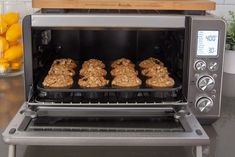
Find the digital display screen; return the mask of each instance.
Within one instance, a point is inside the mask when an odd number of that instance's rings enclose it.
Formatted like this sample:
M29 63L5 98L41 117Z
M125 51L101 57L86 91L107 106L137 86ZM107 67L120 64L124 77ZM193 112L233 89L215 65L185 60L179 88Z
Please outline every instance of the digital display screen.
M197 56L217 56L218 54L218 46L219 31L206 31L200 30L197 35L198 39L197 44L198 42L197 47Z

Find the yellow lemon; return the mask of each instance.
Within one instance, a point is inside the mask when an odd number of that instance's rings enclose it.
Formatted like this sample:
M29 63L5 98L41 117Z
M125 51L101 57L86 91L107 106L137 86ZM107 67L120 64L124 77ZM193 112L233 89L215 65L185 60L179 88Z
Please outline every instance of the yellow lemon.
M20 41L15 41L11 42L8 42L10 47L13 46L18 45L16 44L20 43Z
M5 22L9 25L11 25L17 23L19 20L19 13L14 12L11 12L4 14L2 17Z
M5 59L3 58L2 58L0 58L0 64L5 63L9 62Z
M0 36L0 53L2 53L8 49L9 47L9 45L6 39Z
M14 61L21 58L23 55L23 51L22 46L23 45L19 44L18 45L10 47L7 51L5 51L4 55L4 59L8 60L9 61Z
M12 42L16 41L21 38L22 34L21 26L18 22L17 24L13 24L8 30L6 33L6 40L10 42Z
M7 69L11 66L10 65L7 61L7 60L4 59L0 59L0 73L4 73L5 72L9 70Z
M20 70L22 66L22 62L20 61L18 62L12 62L11 65L11 69L14 70Z
M3 20L2 20L0 16L0 33L1 35L5 33L6 32L8 27L7 23Z

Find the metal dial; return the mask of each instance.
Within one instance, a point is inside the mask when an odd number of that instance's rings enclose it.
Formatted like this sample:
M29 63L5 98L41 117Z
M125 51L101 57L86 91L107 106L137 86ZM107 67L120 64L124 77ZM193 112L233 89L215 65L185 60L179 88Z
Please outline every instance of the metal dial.
M206 69L206 63L202 60L200 60L196 62L195 65L195 69L198 71L202 71Z
M212 99L211 99L207 97L203 97L201 98L197 101L196 106L200 112L208 112L212 109L213 105L213 103Z
M199 79L197 83L199 89L203 91L209 91L213 89L215 84L215 82L214 78L213 78L210 76L204 76L200 78Z

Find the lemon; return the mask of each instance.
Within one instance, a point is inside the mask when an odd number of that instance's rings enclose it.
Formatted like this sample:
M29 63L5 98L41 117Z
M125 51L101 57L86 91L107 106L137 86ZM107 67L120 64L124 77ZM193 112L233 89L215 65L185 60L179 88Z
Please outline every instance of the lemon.
M5 33L6 32L8 27L7 23L3 20L1 19L1 15L0 17L0 33L1 35Z
M23 45L19 44L18 45L10 47L7 51L5 51L4 55L4 59L8 60L9 61L14 61L21 58L23 55L23 51L22 46Z
M14 24L18 22L19 20L19 13L14 12L10 12L5 14L2 16L3 19L9 26Z
M4 58L0 58L0 64L6 63L9 62L5 59Z
M14 24L11 26L10 27L6 33L6 40L10 42L12 42L16 41L21 38L22 34L21 26L18 22L17 24Z
M11 42L8 42L10 47L13 46L18 45L16 44L20 43L20 41L15 41Z
M0 36L0 53L2 53L8 49L9 47L9 45L6 39L5 38Z
M14 70L20 70L22 66L22 62L20 61L18 62L12 62L11 65L11 69Z
M11 65L7 62L8 61L4 59L0 59L0 73L4 73L8 71L8 69L10 66Z

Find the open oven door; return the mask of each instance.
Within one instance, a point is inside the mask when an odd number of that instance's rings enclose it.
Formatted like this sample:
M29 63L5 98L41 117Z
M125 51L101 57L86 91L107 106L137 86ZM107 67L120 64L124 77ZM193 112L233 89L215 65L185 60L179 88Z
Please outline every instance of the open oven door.
M202 157L202 145L209 145L209 138L208 136L193 114L187 109L181 109L176 111L176 109L169 107L148 107L143 108L139 107L135 108L126 107L94 107L89 109L85 107L52 107L42 106L37 108L37 110L30 110L25 103L3 133L3 138L6 143L9 144L9 156L14 157L17 144L22 145L51 145L84 146L196 146L196 157Z

